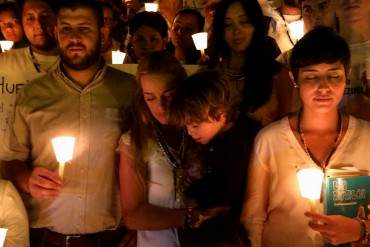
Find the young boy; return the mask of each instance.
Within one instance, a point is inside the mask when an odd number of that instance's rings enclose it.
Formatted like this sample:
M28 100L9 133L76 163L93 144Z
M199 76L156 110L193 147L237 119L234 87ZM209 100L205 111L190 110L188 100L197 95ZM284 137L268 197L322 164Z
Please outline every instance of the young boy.
M201 228L193 231L189 241L189 246L216 246L225 242L233 244L240 243L241 239L239 233L239 218L244 194L249 156L255 135L261 126L247 117L238 116L237 107L232 105L228 89L224 81L216 71L207 71L192 75L178 87L170 105L170 118L175 124L186 127L188 132L196 142L203 144L201 155L204 172L202 178L194 182L187 191L187 195L196 200L200 208L208 208L218 206L226 206L231 208L227 216L217 217L203 224Z

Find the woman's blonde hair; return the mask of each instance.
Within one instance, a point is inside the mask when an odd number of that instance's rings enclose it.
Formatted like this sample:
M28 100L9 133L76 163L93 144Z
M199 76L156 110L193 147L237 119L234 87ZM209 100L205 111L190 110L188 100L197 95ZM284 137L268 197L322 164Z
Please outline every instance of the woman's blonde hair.
M135 165L139 175L141 175L142 182L146 182L146 164L143 158L148 147L149 140L154 138L153 127L153 121L155 121L144 99L140 81L142 75L149 74L155 74L163 76L164 79L168 85L168 88L175 89L179 83L186 79L186 73L184 68L174 55L166 51L156 51L144 57L139 61L137 73L137 79L138 85L132 111L131 117L128 123L129 123L128 129L130 130L131 144L131 149L133 154Z

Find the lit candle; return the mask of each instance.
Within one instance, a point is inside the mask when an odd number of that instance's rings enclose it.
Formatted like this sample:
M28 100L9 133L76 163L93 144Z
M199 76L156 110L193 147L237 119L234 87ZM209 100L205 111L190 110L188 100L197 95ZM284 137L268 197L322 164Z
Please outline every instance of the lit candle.
M156 3L146 3L144 4L145 8L145 11L150 12L157 12L158 10L158 4Z
M205 52L206 47L207 49L208 36L207 32L198 32L200 33L193 34L192 37L193 41L195 45L196 49L201 51L202 56L204 56Z
M13 41L3 40L1 42L0 40L0 44L2 51L2 52L9 51L12 47L14 43Z
M317 168L304 168L306 169L302 169L297 172L297 176L301 194L301 196L310 200L311 211L314 212L316 207L315 206L317 200L320 199L321 192L322 188L322 184L324 175L322 171L323 170L321 170Z
M5 240L7 232L7 229L3 228L0 228L0 247L3 247Z
M126 11L127 17L128 17L130 13L130 9L127 7L127 3L133 0L124 0L124 1L126 5Z
M56 158L59 163L59 175L62 179L63 178L64 170L65 163L72 160L74 148L75 140L75 138L71 136L61 136L52 139L52 143L54 151Z
M299 20L288 24L289 33L293 39L297 40L301 39L304 35L304 24L303 20Z
M116 51L112 51L112 64L123 64L126 54L127 53L122 52L118 50Z

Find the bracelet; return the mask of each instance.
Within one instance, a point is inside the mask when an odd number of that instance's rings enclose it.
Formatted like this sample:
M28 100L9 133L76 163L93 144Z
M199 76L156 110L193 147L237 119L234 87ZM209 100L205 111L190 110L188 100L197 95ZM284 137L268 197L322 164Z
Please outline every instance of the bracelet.
M354 218L359 222L360 226L360 236L358 240L356 242L364 241L366 238L367 234L366 225L363 219L359 218Z
M195 222L194 220L194 216L193 212L194 208L188 207L190 208L186 208L185 217L184 228L189 229L195 228L199 228L204 221L210 218L209 216L205 216L200 213L199 213L197 218Z
M365 219L359 218L355 218L360 224L360 238L355 242L361 242L363 244L369 244L370 242L370 230L368 226L367 227L367 223L369 223L369 221Z
M192 220L192 216L193 208L190 207L186 208L185 215L184 229L185 228L193 228Z

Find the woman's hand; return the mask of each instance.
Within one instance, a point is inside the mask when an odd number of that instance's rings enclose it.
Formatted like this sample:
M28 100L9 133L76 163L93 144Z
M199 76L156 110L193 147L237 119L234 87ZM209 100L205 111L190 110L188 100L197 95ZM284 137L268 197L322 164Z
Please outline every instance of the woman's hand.
M217 207L205 209L194 209L192 213L192 227L194 227L196 228L200 226L206 221L223 214L227 213L230 209L230 207L224 206L219 206L221 207Z
M306 212L305 215L310 218L309 226L314 230L319 232L323 237L325 241L335 245L345 243L356 241L360 239L361 226L359 221L355 219L339 215L325 215L317 213L310 212Z

